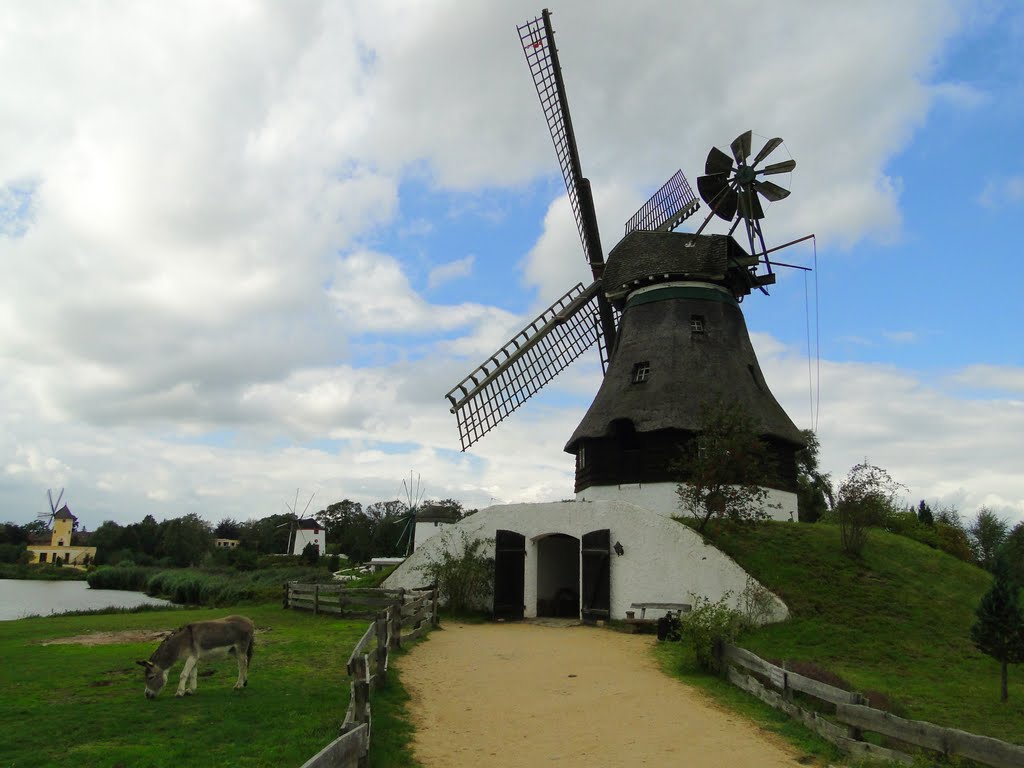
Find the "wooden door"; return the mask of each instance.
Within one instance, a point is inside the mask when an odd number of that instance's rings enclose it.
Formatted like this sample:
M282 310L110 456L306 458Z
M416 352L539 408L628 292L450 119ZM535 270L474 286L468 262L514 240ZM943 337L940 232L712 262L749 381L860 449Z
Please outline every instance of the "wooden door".
M581 540L581 560L582 580L581 613L584 621L593 621L610 618L610 532L607 528L584 534Z
M495 568L494 617L512 620L523 620L525 607L524 594L525 568L525 536L512 531L497 530L495 540Z

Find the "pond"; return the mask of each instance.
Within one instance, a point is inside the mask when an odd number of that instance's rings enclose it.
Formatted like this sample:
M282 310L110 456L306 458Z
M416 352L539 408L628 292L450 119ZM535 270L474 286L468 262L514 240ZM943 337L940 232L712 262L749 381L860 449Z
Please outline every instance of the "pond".
M0 579L0 621L17 619L32 615L46 615L77 610L92 610L110 607L129 608L141 605L171 605L170 601L151 597L139 592L118 590L90 589L86 581L41 581Z

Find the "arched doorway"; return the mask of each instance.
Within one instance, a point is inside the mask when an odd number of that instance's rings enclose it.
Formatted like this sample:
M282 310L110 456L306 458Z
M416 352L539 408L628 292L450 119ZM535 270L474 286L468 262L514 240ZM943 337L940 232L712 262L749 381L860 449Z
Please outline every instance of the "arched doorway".
M536 616L541 617L579 618L580 614L580 540L563 533L554 533L539 538L535 541L537 557L537 605Z

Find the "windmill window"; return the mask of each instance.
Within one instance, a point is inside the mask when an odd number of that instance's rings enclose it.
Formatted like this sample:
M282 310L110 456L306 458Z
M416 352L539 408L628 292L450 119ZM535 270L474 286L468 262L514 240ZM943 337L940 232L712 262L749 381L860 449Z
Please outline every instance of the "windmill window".
M649 361L637 362L633 367L632 378L632 384L638 384L646 382L650 376L650 366Z
M703 315L691 315L690 320L690 329L692 333L705 333L705 319Z
M583 443L581 443L577 454L578 464L578 468L583 469L586 465L586 458L585 447Z

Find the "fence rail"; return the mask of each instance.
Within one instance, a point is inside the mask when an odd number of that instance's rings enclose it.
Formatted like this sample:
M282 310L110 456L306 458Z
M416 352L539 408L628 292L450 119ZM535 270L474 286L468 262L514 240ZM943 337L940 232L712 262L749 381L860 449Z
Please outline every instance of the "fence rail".
M416 639L438 624L437 590L418 591L371 589L347 589L336 585L301 584L293 582L284 585L284 607L354 617L365 615L365 611L346 611L346 607L384 606L384 610L371 614L373 619L353 649L347 663L347 672L351 679L349 703L337 738L303 764L302 768L364 768L367 764L372 727L371 698L372 691L386 685L389 654L391 650L399 648L402 642Z
M879 746L863 740L864 731L878 733L906 744L950 755L959 755L994 768L1020 768L1024 763L1024 747L923 721L907 720L869 706L861 694L836 688L775 665L742 648L723 644L719 652L728 680L779 710L785 712L845 751L863 757L892 760L910 764L914 759L906 752ZM821 714L798 706L793 699L793 692L801 693L829 705L837 724Z

